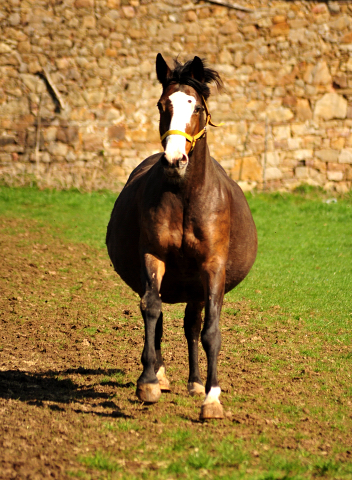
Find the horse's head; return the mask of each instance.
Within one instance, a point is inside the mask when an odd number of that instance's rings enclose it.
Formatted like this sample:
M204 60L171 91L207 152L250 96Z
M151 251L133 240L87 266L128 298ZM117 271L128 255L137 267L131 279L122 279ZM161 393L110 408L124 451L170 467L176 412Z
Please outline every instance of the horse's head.
M156 63L157 77L163 87L163 91L157 105L160 113L160 123L159 128L163 147L165 152L161 159L165 172L169 177L180 178L184 176L189 160L189 156L195 145L196 141L205 134L205 124L210 122L210 115L207 109L206 100L211 92L207 83L214 82L220 87L221 81L218 74L213 70L204 67L203 61L198 56L182 65L175 60L175 69L171 70L161 55L158 53ZM206 109L207 118L205 119L203 113Z

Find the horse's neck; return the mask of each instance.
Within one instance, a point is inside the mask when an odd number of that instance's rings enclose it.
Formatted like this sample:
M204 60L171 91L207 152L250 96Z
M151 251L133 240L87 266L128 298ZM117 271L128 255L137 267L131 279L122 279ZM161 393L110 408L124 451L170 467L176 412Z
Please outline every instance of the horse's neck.
M204 138L197 142L195 146L192 154L190 158L190 162L188 167L189 171L186 175L186 182L191 190L200 190L206 187L207 182L210 182L213 177L214 173L214 167L213 163L211 159L209 150L205 136Z

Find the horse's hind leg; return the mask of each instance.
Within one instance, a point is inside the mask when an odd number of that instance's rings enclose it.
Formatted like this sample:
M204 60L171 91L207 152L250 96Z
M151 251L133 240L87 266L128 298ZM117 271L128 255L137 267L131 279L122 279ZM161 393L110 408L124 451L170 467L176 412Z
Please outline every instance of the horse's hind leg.
M189 361L189 369L188 390L191 395L205 395L205 389L202 383L200 376L198 360L198 346L201 327L201 320L202 322L201 313L204 305L201 301L197 303L188 303L186 307L184 321L184 330L188 345Z
M156 325L155 338L156 361L155 365L155 369L156 375L159 381L159 384L161 391L170 391L170 386L169 381L166 376L166 370L164 362L162 357L161 350L161 343L163 332L163 313L161 312Z

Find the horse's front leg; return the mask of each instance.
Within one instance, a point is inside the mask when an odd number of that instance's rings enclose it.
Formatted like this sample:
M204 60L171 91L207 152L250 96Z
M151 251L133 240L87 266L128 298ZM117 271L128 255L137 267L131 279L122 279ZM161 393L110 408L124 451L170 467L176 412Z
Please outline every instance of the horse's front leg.
M162 325L161 307L162 303L159 294L162 279L165 272L165 263L150 254L144 254L144 267L142 273L142 280L145 287L145 292L141 299L140 306L141 312L144 320L145 330L145 339L143 351L141 359L143 366L143 371L137 382L137 395L140 400L145 402L152 403L157 402L161 395L161 391L158 379L155 370L158 369L158 364L161 360L160 347L157 355L155 346L160 344Z
M221 337L219 325L220 315L223 301L225 285L225 267L216 267L213 265L205 273L204 278L205 300L205 307L204 326L201 335L201 341L207 357L207 376L205 392L206 396L202 406L200 419L223 418L223 410L219 398L221 390L218 383L217 372L217 360L221 345Z
M166 376L166 370L164 362L162 357L161 350L161 343L163 332L163 312L161 312L156 325L155 342L156 358L155 369L156 375L158 379L161 391L170 391L170 385L169 381Z

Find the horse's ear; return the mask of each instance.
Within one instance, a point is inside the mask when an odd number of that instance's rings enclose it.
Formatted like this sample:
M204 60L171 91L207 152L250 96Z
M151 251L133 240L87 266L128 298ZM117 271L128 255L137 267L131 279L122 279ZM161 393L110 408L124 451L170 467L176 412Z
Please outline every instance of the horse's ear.
M190 71L191 77L197 80L202 83L203 83L205 78L203 61L197 56L195 56L190 66Z
M171 76L171 70L160 53L158 53L156 59L156 69L157 77L160 83L163 85L165 84L167 79Z

